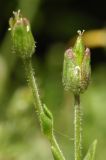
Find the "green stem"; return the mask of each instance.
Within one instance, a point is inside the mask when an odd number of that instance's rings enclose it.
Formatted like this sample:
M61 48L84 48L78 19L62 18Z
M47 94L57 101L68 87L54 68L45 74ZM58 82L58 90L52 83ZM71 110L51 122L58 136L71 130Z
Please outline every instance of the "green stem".
M34 76L33 67L32 69L31 59L29 58L27 59L22 60L24 61L24 65L27 79L29 87L31 88L33 93L34 101L35 106L38 113L39 114L42 112L43 108L42 109L42 104L40 99L37 87L36 80Z
M82 137L81 132L82 128L81 127L81 118L80 103L80 96L78 95L74 95L75 99L75 119L74 123L75 127L75 131L74 135L75 135L74 139L75 151L75 160L81 160L81 146L82 148L81 139Z
M35 77L34 76L33 67L32 69L31 59L29 58L27 59L23 59L25 70L27 79L29 86L32 90L34 99L35 107L38 113L39 117L38 117L41 124L40 114L43 113L44 113L44 109L42 104L40 98L38 91L38 90ZM54 158L54 160L65 160L65 159L62 153L56 140L53 131L52 134L49 139L51 144L51 148ZM48 123L47 117L44 118L47 120L47 124ZM43 124L44 126L43 125L44 129L46 124ZM44 122L46 123L46 121ZM47 115L47 112L46 113Z

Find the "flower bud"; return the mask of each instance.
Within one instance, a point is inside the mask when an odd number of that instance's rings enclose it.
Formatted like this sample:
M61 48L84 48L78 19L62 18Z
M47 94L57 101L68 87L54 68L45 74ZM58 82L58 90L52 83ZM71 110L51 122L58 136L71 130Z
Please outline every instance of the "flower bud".
M66 51L64 56L63 73L63 80L62 78L63 84L66 90L70 90L75 94L79 94L85 91L88 86L90 79L91 70L90 67L90 50L84 46L82 39L83 31L81 34L81 31L78 31L79 35L75 43L74 47L67 50Z
M20 15L20 10L17 12L13 12L14 16L13 18L10 18L9 23L10 27L9 30L11 31L11 35L13 44L13 52L15 53L22 58L27 58L31 57L35 50L35 44L33 36L31 32L31 30L29 22L26 18L22 17L21 13Z

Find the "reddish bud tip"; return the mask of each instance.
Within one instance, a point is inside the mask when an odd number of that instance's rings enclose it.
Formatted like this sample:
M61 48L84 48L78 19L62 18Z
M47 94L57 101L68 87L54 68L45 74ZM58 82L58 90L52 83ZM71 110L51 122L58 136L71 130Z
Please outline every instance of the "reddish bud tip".
M72 59L74 56L72 49L67 49L65 53L68 57L68 58Z

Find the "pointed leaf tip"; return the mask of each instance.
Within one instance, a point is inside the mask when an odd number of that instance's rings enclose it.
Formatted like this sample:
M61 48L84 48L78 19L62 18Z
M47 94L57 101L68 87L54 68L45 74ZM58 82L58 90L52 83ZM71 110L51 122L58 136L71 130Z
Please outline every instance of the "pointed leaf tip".
M84 159L85 160L95 160L95 154L96 150L97 140L94 140L94 141L90 147Z

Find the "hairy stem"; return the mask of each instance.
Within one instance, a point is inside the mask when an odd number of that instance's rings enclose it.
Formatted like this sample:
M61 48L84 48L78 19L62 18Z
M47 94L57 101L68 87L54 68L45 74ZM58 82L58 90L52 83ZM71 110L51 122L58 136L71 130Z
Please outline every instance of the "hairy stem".
M31 59L29 58L27 59L23 59L24 63L25 70L26 74L26 76L29 86L32 90L33 94L35 107L38 113L39 122L41 123L40 115L43 113L44 113L44 109L42 104L40 98L38 91L38 90L35 77L34 76L33 67L32 69ZM65 160L65 159L62 153L56 140L53 132L53 128L51 128L52 132L52 136L50 133L50 136L48 138L51 144L51 149L53 154L54 160ZM43 125L44 129L46 124L43 124L47 122L45 120L45 122L41 124L45 125L44 126ZM45 114L45 118L42 120L46 119L48 121L46 116Z
M29 57L28 59L24 59L24 64L26 75L26 76L28 83L29 87L31 88L33 93L34 101L35 106L38 113L39 115L41 113L43 109L42 110L42 105L38 91L38 90L35 77L34 76L33 68L32 67L31 60Z
M81 146L82 148L81 140L82 142L81 137L82 139L81 130L82 130L81 125L81 118L80 103L80 96L78 95L73 96L75 97L75 115L74 124L75 130L74 137L75 135L74 139L75 151L75 160L81 160Z

